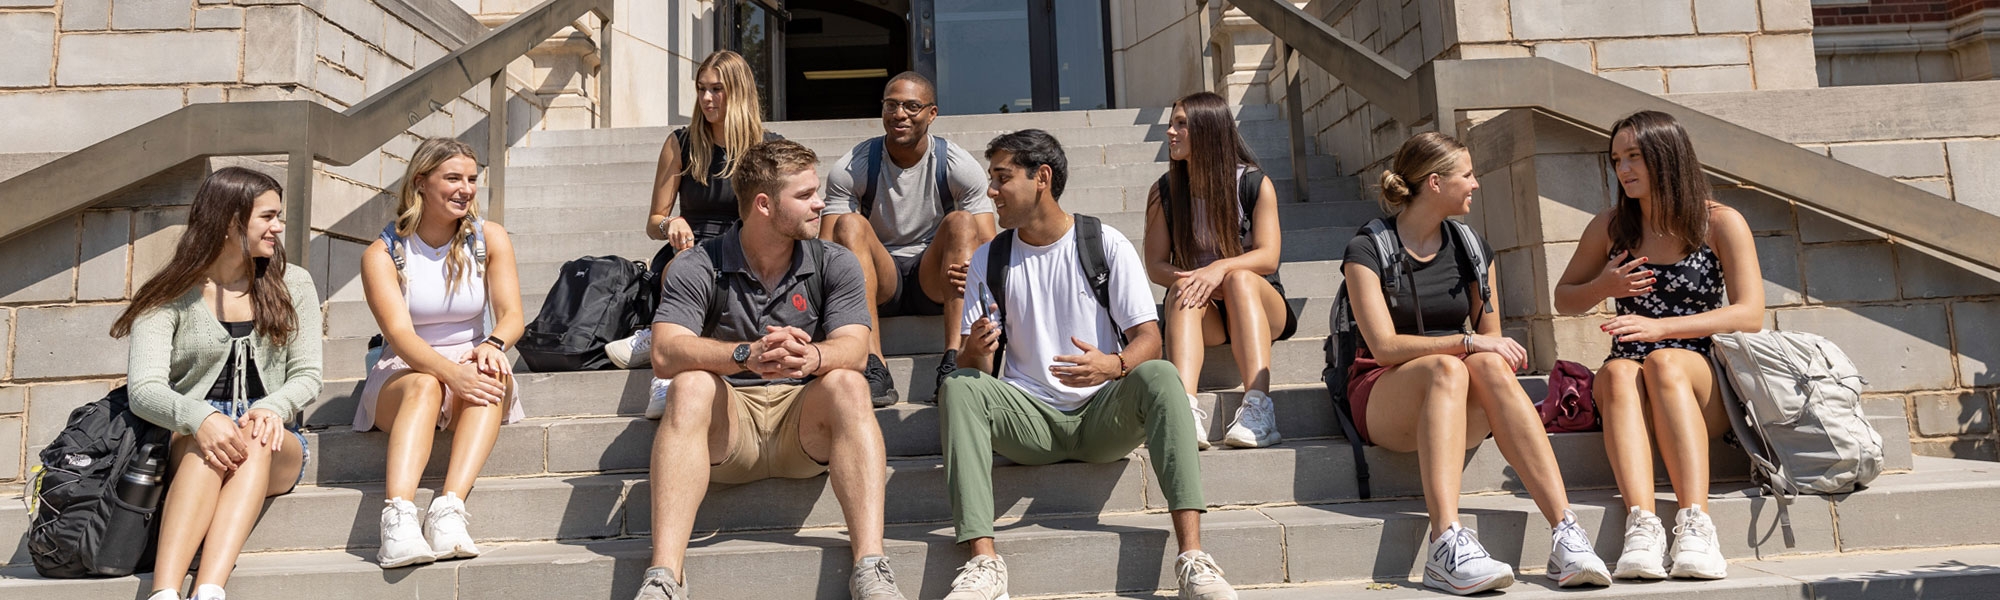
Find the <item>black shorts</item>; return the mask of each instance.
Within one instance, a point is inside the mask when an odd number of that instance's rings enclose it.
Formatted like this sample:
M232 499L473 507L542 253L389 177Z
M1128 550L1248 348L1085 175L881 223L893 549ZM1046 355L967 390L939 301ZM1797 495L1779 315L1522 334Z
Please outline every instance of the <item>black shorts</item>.
M1282 298L1286 298L1284 321L1281 331L1272 341L1286 341L1296 333L1297 325L1297 319L1289 299L1285 297L1285 289L1280 282L1270 282ZM1211 307L1218 315L1224 324L1224 344L1229 343L1227 324L1229 320L1226 304L1215 298L1211 303Z
M923 257L921 253L916 256L892 256L896 271L897 281L895 292L877 306L878 317L911 316L934 316L943 314L943 305L930 299L921 288L919 271Z

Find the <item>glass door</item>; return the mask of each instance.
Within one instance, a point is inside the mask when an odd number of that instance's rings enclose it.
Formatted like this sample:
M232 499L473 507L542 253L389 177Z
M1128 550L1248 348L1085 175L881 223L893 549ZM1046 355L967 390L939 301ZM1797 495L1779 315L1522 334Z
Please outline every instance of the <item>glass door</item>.
M1108 3L1096 0L912 0L912 16L917 68L937 82L940 114L974 114L1109 108L1105 10Z
M729 49L743 56L751 69L765 120L785 120L785 80L780 75L785 73L784 31L791 14L784 8L784 0L721 0L717 8L717 30L718 47Z

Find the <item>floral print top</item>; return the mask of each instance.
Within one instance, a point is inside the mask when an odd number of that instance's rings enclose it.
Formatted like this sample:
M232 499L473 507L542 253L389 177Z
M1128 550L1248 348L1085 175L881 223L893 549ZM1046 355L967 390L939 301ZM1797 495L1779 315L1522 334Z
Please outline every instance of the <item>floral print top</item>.
M1725 304L1723 269L1716 255L1709 246L1704 245L1676 263L1661 265L1648 265L1656 279L1653 291L1643 295L1615 299L1618 315L1632 314L1650 318L1658 318L1693 315L1717 309ZM1651 351L1669 348L1686 349L1707 356L1711 343L1708 337L1697 338L1667 339L1650 342L1632 342L1614 341L1609 359L1620 358L1642 361Z

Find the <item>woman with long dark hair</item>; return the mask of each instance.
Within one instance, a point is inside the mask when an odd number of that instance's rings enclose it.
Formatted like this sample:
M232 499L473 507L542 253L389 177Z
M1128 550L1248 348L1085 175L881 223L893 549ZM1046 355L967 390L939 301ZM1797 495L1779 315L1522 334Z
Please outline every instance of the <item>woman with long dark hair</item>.
M780 138L764 129L761 105L752 70L745 58L732 51L717 50L704 59L694 73L696 101L689 126L674 130L664 142L657 165L645 231L650 238L666 242L649 265L656 276L664 272L667 264L677 254L730 230L739 220L736 196L729 182L738 159L754 144ZM611 342L605 349L609 358L619 369L650 365L651 329L642 329L633 336ZM655 380L645 416L650 419L660 418L664 410L666 380Z
M202 550L194 598L219 600L237 557L269 497L289 492L300 480L307 453L305 438L286 426L321 389L321 312L311 275L286 264L282 239L285 226L280 184L267 174L233 166L212 173L197 191L172 259L141 288L110 330L112 337L130 337L127 387L133 413L174 433L170 454L171 484L164 497L151 600L175 600L197 549Z
M1514 374L1526 363L1526 349L1501 333L1499 274L1493 267L1491 248L1468 228L1446 221L1469 213L1478 186L1468 150L1449 136L1427 131L1404 142L1380 178L1382 202L1389 217L1381 221L1393 242L1381 250L1367 230L1351 238L1344 255L1345 285L1361 344L1347 377L1347 401L1362 440L1395 452L1416 452L1430 528L1423 579L1426 586L1460 595L1506 587L1514 582L1513 568L1488 555L1474 532L1457 522L1465 451L1479 445L1489 433L1552 529L1546 576L1564 587L1608 584L1611 578L1569 505L1563 479L1539 413ZM1385 294L1384 273L1399 276L1394 299ZM1481 286L1474 261L1485 261L1487 281Z
M452 558L470 558L481 553L467 530L468 515L464 502L495 443L501 424L523 419L506 353L525 330L511 239L499 224L480 219L476 195L479 166L472 147L451 138L434 138L422 142L412 156L400 191L397 215L390 231L363 251L361 274L367 301L387 344L382 356L369 370L353 423L354 431L383 430L389 435L378 563L385 569ZM445 477L419 528L414 498L438 429L454 429Z
M1239 134L1227 101L1212 92L1198 92L1175 102L1167 131L1170 168L1149 192L1144 254L1150 280L1168 289L1164 316L1166 355L1179 371L1195 415L1199 448L1210 447L1203 413L1195 396L1206 347L1230 343L1246 393L1223 441L1233 447L1263 447L1279 442L1273 402L1268 395L1273 342L1289 337L1297 325L1276 275L1282 250L1276 191Z
M1735 210L1716 201L1688 134L1671 115L1646 110L1627 117L1613 127L1610 158L1619 182L1616 204L1590 221L1554 293L1554 307L1565 314L1587 313L1607 298L1615 299L1617 314L1600 328L1612 337L1612 352L1595 376L1593 395L1602 416L1607 454L1627 509L1625 543L1614 577L1642 579L1674 577L1720 579L1728 572L1707 507L1710 441L1730 429L1707 357L1714 333L1760 331L1765 308L1760 268L1748 222ZM1656 441L1677 499L1675 550L1668 570L1666 531L1656 512L1652 446Z

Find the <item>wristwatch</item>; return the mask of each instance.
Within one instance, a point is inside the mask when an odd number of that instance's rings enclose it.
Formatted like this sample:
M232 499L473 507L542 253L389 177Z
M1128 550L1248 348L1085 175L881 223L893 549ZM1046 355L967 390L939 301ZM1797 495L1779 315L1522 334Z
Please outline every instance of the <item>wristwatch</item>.
M746 371L750 370L747 363L751 356L751 346L747 343L740 343L733 351L732 358L739 367Z
M481 342L483 343L490 344L503 352L507 350L507 345L505 341L496 336L490 336Z

